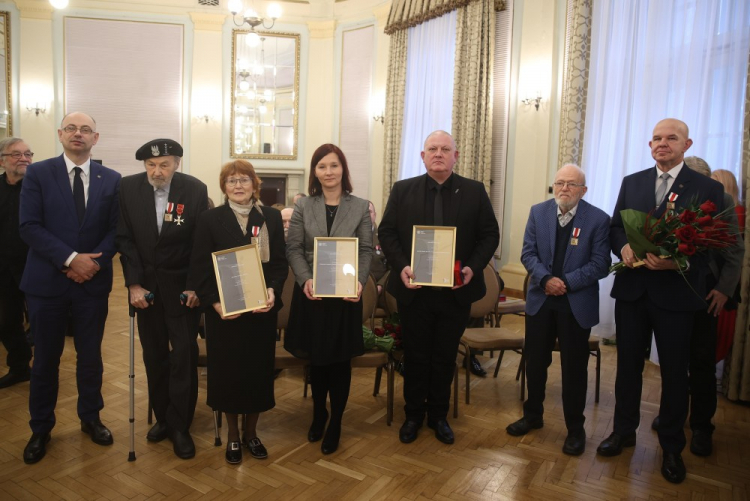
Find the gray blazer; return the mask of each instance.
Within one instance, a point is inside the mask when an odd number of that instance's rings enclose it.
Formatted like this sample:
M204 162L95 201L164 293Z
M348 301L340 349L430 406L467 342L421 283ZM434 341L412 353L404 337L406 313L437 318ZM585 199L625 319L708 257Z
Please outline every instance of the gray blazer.
M363 287L368 279L372 254L372 225L369 213L369 202L350 194L343 194L329 236L327 231L325 202L322 196L303 197L296 203L288 232L286 252L287 259L295 275L297 283L301 286L308 280L313 278L314 248L314 237L355 237L359 238L358 278Z

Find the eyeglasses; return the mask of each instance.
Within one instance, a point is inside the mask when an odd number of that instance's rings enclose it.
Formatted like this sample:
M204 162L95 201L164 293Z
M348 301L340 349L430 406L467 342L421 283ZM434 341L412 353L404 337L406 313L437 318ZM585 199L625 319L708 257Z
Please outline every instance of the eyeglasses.
M0 156L4 157L9 156L13 158L14 160L18 160L24 157L31 159L33 158L34 154L33 152L23 152L25 153L17 152L12 152L14 153L10 153L6 154L7 153L0 154Z
M73 134L79 131L83 135L88 135L93 133L94 131L90 126L84 126L78 127L74 125L69 125L61 129L69 134Z
M561 189L567 186L567 187L572 189L579 188L584 186L585 185L571 182L569 182L558 181L553 183L554 186Z
M226 185L232 187L236 186L238 183L242 186L248 186L252 184L252 179L248 177L245 177L241 178L228 178L226 181Z

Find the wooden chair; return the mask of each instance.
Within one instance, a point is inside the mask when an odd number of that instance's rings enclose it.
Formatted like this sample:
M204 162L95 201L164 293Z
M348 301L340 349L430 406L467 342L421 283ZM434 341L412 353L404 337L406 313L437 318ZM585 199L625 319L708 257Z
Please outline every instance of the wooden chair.
M521 355L521 365L523 365L524 332L519 333L500 327L478 327L476 328L466 328L460 342L462 354L465 356L464 361L466 376L466 403L470 404L470 375L469 356L472 350L491 350L500 352L493 377L497 377L505 350L511 350ZM494 268L488 264L484 270L484 278L487 291L484 297L472 304L470 317L483 319L489 314L494 314L497 307L497 299L499 295L499 285ZM520 370L521 384L521 401L525 396L525 370Z

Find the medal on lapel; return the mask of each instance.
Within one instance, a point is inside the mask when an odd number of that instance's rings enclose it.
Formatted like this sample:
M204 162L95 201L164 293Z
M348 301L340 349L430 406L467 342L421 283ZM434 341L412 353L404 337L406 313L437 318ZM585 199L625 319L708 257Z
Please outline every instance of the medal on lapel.
M252 236L253 237L257 238L259 235L260 231L260 227L258 226L252 226L251 232Z
M174 209L174 203L168 202L166 206L166 208L164 216L164 221L167 222L171 222L173 221L173 217L172 213Z
M580 228L578 228L574 227L572 231L572 237L570 241L570 245L577 246L578 244L578 238L580 235Z
M177 218L175 218L175 223L179 226L186 221L181 217L181 216L184 211L184 204L177 204L176 209L177 214Z
M671 211L675 210L675 202L679 196L675 193L671 191L667 199L666 209Z

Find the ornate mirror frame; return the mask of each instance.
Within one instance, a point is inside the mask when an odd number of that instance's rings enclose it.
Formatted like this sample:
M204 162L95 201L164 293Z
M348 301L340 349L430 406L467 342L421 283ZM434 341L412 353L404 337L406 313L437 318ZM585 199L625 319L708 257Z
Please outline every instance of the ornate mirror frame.
M2 71L0 78L0 96L4 86L5 95L3 99L4 103L0 109L0 139L13 136L12 95L11 62L10 12L6 11L0 11L0 71Z
M245 158L279 160L297 160L298 134L300 61L300 34L272 32L254 32L243 30L232 30L231 77L230 158ZM252 47L246 40L251 37L256 40Z

